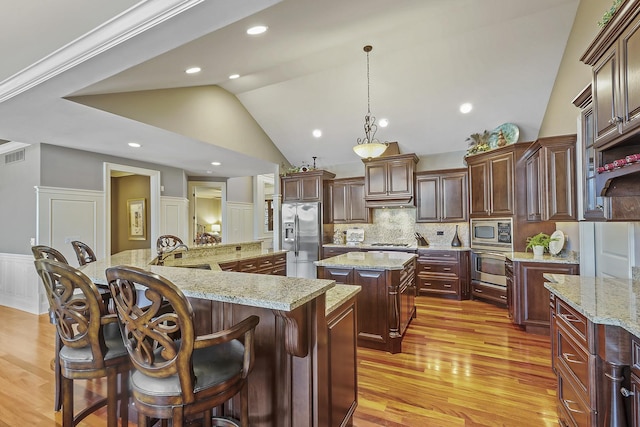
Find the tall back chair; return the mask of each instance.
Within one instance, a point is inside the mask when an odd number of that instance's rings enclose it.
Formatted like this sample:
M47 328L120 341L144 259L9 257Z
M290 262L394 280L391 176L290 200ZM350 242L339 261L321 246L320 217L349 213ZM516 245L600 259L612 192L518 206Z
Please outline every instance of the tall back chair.
M36 245L31 247L31 249L35 259L44 259L42 258L51 259L63 263L68 264L68 262L64 256L57 250L51 247L44 245Z
M172 249L179 245L184 245L183 241L179 237L172 235L160 235L157 240L157 249L158 255L170 249Z
M38 259L33 262L45 288L51 311L55 317L57 332L62 344L58 354L62 380L62 409L63 427L74 426L95 410L107 404L107 426L117 427L118 400L120 400L120 412L123 426L128 425L128 373L130 369L130 362L120 332L115 314L108 314L103 300L95 284L80 271L66 264L48 259ZM90 405L74 416L74 380L100 378L107 377L107 397ZM120 393L118 393L118 375L120 375Z
M107 269L106 273L112 297L115 302L121 330L134 370L131 375L132 396L139 415L138 426L148 426L148 418L171 419L173 427L184 425L186 418L198 414L204 414L203 426L211 426L213 421L222 426L249 426L247 376L252 369L254 357L253 352L254 331L259 321L258 316L250 316L228 329L215 333L196 337L194 329L194 311L184 295L173 283L158 275L133 267L119 266ZM212 409L221 405L239 392L241 404L240 423L216 413L216 418L212 418ZM152 302L148 307L140 307L136 300L136 287L146 287L146 298Z
M59 335L56 333L55 344L55 354L52 363L52 368L54 372L54 382L55 386L54 397L54 410L59 411L62 406L61 374L58 355L62 345ZM36 245L31 247L32 252L36 260L41 259L51 259L63 263L68 264L66 258L57 250L51 247L44 245ZM50 323L55 324L55 316L52 310L49 309Z
M71 244L75 252L79 265L82 266L88 263L93 262L97 260L96 256L93 250L86 244L82 242L78 241L72 241Z

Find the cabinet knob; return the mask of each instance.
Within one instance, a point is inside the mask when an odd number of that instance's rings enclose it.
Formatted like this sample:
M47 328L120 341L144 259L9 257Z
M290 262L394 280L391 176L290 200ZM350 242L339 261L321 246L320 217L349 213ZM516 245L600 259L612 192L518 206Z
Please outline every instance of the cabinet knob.
M613 116L608 122L608 123L613 125L615 124L622 123L623 120L622 119L620 116Z
M635 394L634 392L630 391L624 387L623 386L620 390L620 392L625 398L630 396L634 396Z
M597 205L594 207L598 210L603 211L604 209L605 208L601 205Z

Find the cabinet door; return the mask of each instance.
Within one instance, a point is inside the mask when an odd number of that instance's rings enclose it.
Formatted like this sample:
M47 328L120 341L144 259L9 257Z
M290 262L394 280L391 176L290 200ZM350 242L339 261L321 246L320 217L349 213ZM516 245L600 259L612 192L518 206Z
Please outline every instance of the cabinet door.
M616 120L617 114L616 104L617 100L617 95L616 91L618 86L617 69L618 66L617 45L614 44L604 56L593 68L593 93L595 128L595 139L596 143L601 143L611 139L617 135L617 124Z
M283 178L282 181L283 198L283 202L299 201L302 197L300 185L300 180L297 178Z
M441 217L440 210L440 177L435 175L422 175L417 177L416 178L416 203L417 207L416 214L416 222L439 222Z
M490 215L500 216L502 215L509 216L514 214L514 165L512 152L489 160L489 171L490 181L489 189L490 193L489 202Z
M316 176L311 177L302 177L300 186L301 190L301 197L302 201L322 201L322 180Z
M388 174L387 191L389 196L400 197L413 194L413 177L414 163L410 160L396 160L388 163Z
M388 316L387 291L385 271L361 270L354 270L354 283L362 287L360 294L358 294L358 306L357 310L358 324L358 340L381 344L386 344L388 341Z
M469 207L471 216L481 217L484 216L488 216L489 208L487 194L488 177L487 163L484 162L476 164L469 165L470 193L470 203Z
M575 205L575 148L573 144L554 146L545 147L544 151L546 167L544 172L547 182L546 190L545 219L554 221L571 220L577 220Z
M596 185L596 163L594 142L594 119L592 103L581 112L581 145L582 153L584 186L583 191L583 215L585 220L604 220L608 215L608 200L597 194Z
M527 205L527 221L542 221L542 200L541 196L542 192L540 186L541 181L540 156L540 150L526 160L526 169L525 167L526 177Z
M626 133L640 126L640 20L639 16L620 39L620 81L622 89L620 93L621 97L621 111L623 118L622 127L622 131Z
M357 183L352 183L348 185L346 190L347 192L346 196L348 201L348 214L347 219L353 223L369 223L369 209L365 207L365 188L364 181Z
M369 163L365 165L365 183L366 197L387 196L387 163Z
M344 183L334 182L331 187L332 218L332 223L346 223L348 219L347 212L347 187Z
M442 222L466 222L468 219L467 207L468 203L468 195L467 172L446 174L441 177L441 194L440 198L441 212L440 214Z

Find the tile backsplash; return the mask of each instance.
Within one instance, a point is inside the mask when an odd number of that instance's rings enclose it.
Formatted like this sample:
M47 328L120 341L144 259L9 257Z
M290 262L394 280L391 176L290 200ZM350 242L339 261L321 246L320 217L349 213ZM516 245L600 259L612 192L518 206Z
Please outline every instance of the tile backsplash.
M372 210L373 220L371 224L335 224L333 229L343 231L349 228L359 228L364 229L364 235L365 243L374 243L378 242L391 243L401 243L416 244L414 232L419 232L427 239L431 246L450 246L458 224L458 234L463 246L470 246L469 227L468 222L454 223L415 223L416 208L378 208ZM441 236L437 232L442 232Z

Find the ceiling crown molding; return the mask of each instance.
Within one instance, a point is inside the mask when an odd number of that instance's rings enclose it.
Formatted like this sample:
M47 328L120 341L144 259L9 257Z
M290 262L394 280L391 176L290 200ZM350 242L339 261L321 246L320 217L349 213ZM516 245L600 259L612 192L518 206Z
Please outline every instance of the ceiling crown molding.
M93 30L78 38L35 63L10 77L0 83L0 103L12 98L128 40L158 25L203 2L205 0L148 0L139 3L111 19Z

